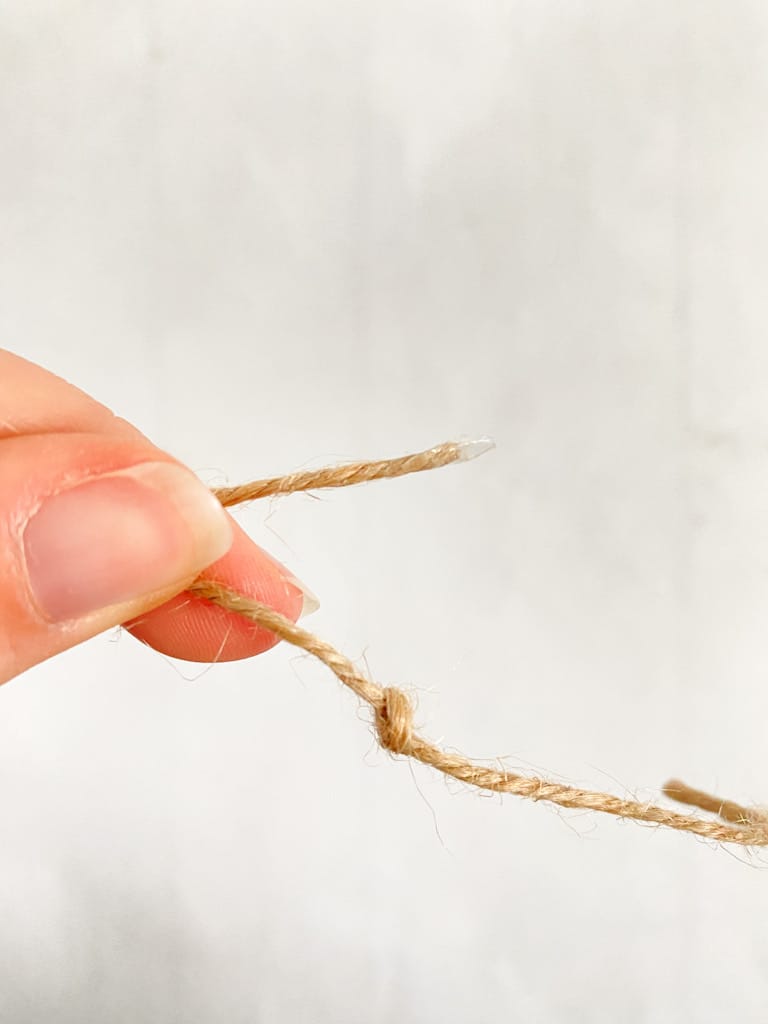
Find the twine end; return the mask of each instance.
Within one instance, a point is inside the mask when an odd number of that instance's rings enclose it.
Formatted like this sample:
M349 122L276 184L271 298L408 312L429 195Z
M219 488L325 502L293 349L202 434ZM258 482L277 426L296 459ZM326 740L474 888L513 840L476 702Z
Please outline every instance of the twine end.
M487 436L483 436L479 438L462 441L457 442L457 461L465 462L477 458L496 447L495 440Z

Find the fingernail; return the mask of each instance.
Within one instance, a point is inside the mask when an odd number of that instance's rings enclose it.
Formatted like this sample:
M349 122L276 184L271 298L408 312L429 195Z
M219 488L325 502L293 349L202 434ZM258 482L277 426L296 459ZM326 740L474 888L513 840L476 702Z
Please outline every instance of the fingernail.
M29 521L24 532L24 547L31 593L44 615L53 622L72 620L99 609L126 602L185 581L225 554L232 542L232 529L227 515L208 489L189 471L175 464L159 462L142 464L106 476L95 478L47 498Z
M320 601L312 591L301 581L293 575L285 576L286 583L295 586L302 594L302 607L298 617L299 620L312 614L320 608Z
M302 597L302 604L297 621L317 611L320 606L320 601L311 589L299 579L281 562L268 552L262 549L262 557L268 560L276 567L284 585L300 593Z

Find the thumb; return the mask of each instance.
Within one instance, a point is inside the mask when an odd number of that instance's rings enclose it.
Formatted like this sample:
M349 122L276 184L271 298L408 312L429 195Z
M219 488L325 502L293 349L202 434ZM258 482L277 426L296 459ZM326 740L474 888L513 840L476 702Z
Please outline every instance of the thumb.
M43 660L102 631L156 607L180 591L206 567L227 552L233 540L230 519L210 492L192 473L140 437L118 438L96 434L58 433L5 438L0 443L0 683Z

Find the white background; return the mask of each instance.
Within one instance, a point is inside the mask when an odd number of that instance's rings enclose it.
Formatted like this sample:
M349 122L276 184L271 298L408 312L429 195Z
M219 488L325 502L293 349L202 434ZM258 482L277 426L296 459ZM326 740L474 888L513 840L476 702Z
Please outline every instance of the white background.
M143 0L1 0L0 5L0 336L2 344L59 372L119 411L215 485L343 458L395 455L458 435L494 434L499 449L476 463L394 483L253 507L240 517L255 537L305 579L323 601L311 628L366 664L375 679L416 689L424 732L469 754L648 799L671 773L746 803L768 798L768 141L768 7L759 0L506 0ZM0 692L0 1021L406 1024L511 1021L658 1024L765 1021L768 999L767 858L735 856L686 836L470 793L376 751L366 714L323 668L283 647L248 663L203 668L170 662L123 635L108 635L32 671Z

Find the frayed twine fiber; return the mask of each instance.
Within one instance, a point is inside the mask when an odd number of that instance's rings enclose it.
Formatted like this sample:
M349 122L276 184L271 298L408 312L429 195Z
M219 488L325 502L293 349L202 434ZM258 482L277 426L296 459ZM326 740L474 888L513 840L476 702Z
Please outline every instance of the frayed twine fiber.
M668 781L662 790L667 797L718 816L721 822L675 812L655 804L623 799L604 792L586 790L544 779L487 767L433 745L414 731L412 703L406 694L394 687L383 688L363 675L350 660L330 645L277 612L214 581L199 579L188 589L191 594L240 615L320 660L373 711L374 724L380 745L393 754L410 757L464 783L493 792L506 793L559 806L599 812L697 835L706 839L743 846L768 846L768 813L758 808L748 808L691 788L676 780ZM236 487L214 489L214 493L225 506L274 495L321 488L340 487L437 468L472 458L493 446L491 441L450 442L420 453L391 460L355 463L258 481Z

